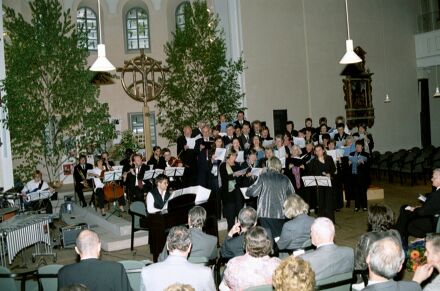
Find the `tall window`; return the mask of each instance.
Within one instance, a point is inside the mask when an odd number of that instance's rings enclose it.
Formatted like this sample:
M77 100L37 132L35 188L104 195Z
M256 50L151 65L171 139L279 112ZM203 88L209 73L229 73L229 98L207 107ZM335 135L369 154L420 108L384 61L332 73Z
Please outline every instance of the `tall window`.
M150 48L149 29L149 20L147 11L138 7L130 9L127 13L126 20L126 28L127 50L137 50L143 48L148 49Z
M86 37L86 46L88 50L97 50L98 40L98 29L97 22L98 20L95 12L91 8L87 7L82 7L77 10L77 28L79 32L85 33Z
M130 128L132 131L137 140L140 145L143 145L144 143L143 113L141 112L130 112L132 113L128 113L129 123ZM149 122L150 125L151 143L153 146L157 145L157 141L156 124L155 112L154 111L150 111Z
M179 29L183 29L185 25L185 21L184 14L185 5L189 4L189 2L187 1L185 1L183 2L177 6L175 14L176 28Z

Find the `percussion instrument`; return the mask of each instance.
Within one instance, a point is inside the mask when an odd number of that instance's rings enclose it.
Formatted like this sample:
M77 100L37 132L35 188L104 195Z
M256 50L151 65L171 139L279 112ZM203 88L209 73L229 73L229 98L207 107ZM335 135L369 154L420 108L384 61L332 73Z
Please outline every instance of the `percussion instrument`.
M45 214L35 214L33 215L17 215L8 220L1 223L0 226L0 264L6 266L6 251L7 249L8 263L11 264L17 254L22 250L32 245L35 245L35 251L32 255L32 260L35 261L35 256L51 256L56 260L56 255L52 249L49 224L53 216Z
M29 202L41 200L50 198L52 193L48 190L40 190L26 194L26 201Z
M19 207L6 207L8 208L4 208L0 209L0 222L6 221L14 216L15 216L19 209Z

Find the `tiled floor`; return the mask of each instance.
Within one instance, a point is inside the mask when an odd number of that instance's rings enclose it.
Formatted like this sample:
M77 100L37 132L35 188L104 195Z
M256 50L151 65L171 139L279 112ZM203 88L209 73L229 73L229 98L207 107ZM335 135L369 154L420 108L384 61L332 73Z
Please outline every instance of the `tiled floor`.
M362 212L355 213L353 207L349 209L347 207L336 213L336 243L342 245L354 247L360 235L366 231L367 212ZM423 193L430 192L431 188L430 184L424 185L422 181L417 185L412 187L408 185L401 186L398 182L392 183L385 181L376 181L372 184L385 188L385 199L377 201L369 201L369 203L383 202L389 205L397 214L401 204L417 204L417 199L418 193ZM152 256L149 252L148 246L141 246L132 251L128 249L120 251L110 252L102 252L102 259L107 260L152 260ZM34 263L30 263L30 255L32 248L26 250L27 256L26 262L23 261L23 256L19 254L14 261L11 267L15 272L34 269L38 268L38 264L44 263L41 260ZM57 264L69 264L74 262L77 257L73 248L67 248L65 249L56 249L58 259ZM222 242L226 234L226 231L220 231L220 241ZM53 232L56 238L59 234L58 229L59 221ZM26 268L18 268L19 265L23 265L25 262ZM129 219L128 215L126 218Z

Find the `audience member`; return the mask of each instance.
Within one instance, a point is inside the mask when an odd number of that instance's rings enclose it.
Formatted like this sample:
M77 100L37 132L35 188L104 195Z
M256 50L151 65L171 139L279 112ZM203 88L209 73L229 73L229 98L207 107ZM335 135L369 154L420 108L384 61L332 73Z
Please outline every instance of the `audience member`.
M232 227L224 241L220 251L221 257L227 259L243 255L244 253L244 234L252 227L256 225L257 219L257 213L253 208L249 207L245 207L240 210L238 217L238 222Z
M354 256L353 249L343 246L338 246L334 244L335 230L333 222L329 218L323 217L318 217L311 226L311 240L313 245L316 246L316 250L302 255L304 260L309 262L315 273L315 277L316 281L322 280L335 275L353 271L354 261Z
M141 291L153 290L151 291L162 290L174 283L190 284L196 291L209 290L215 290L215 286L211 270L210 268L200 265L191 263L186 260L191 249L191 235L189 230L183 226L178 226L171 228L167 238L167 248L169 252L169 256L162 262L153 264L143 268L141 274Z
M368 214L368 228L369 232L366 233L361 236L357 244L355 251L355 270L366 270L368 266L367 265L365 259L368 253L370 245L381 238L392 236L398 241L401 242L400 236L397 230L391 228L394 226L394 214L392 210L387 205L374 204L369 207Z
M250 197L258 197L257 213L259 221L259 224L265 228L270 230L272 236L275 237L280 236L283 225L285 221L283 210L283 204L288 195L295 193L293 186L288 177L282 174L281 175L282 167L280 160L275 157L273 157L268 160L268 170L259 176L257 182L250 186L246 192L246 195Z
M176 284L171 285L167 287L164 291L195 291L195 290L191 285L185 284L180 284L176 283Z
M296 194L292 194L285 200L284 204L284 208L283 212L286 217L291 220L285 223L282 228L281 234L277 243L279 250L287 249L291 250L301 248L304 243L310 238L310 234L311 226L315 219L308 215L309 206L300 196Z
M75 250L80 257L80 262L62 267L58 273L58 288L62 288L74 284L82 284L93 291L108 291L113 290L117 291L126 290L132 290L125 269L121 263L110 261L103 261L99 260L101 248L101 243L99 237L94 231L88 230L84 230L77 236Z
M411 235L420 238L425 237L427 233L431 233L435 231L434 220L435 222L434 215L435 215L440 213L440 168L438 168L433 170L432 178L431 180L434 191L425 195L424 198L418 198L421 199L427 198L426 199L422 206L413 207L405 205L401 207L399 216L396 227L401 236L404 246L406 246L408 242L408 236Z
M199 206L194 206L188 213L188 223L191 236L191 243L192 247L190 252L189 257L205 257L209 259L213 259L217 257L217 237L204 233L202 229L205 223L207 215L206 211L203 207ZM167 258L168 253L165 245L164 248L158 259L160 262Z
M233 258L227 263L223 279L220 290L229 290L223 287L225 286L232 290L242 290L250 287L269 284L272 284L272 276L274 271L280 262L280 259L275 257L268 257L272 250L272 239L268 236L267 232L263 227L255 226L245 233L245 246L246 252L244 255Z
M414 275L413 280L420 284L425 281L432 276L434 269L438 272L440 272L440 233L430 234L426 237L426 249L424 254L427 258L427 264L418 267ZM430 283L429 283L422 289L425 291L436 291L440 290L440 275L437 274Z
M404 261L405 255L399 241L391 237L386 237L374 242L371 246L366 260L369 270L369 277L368 286L362 290L389 290L412 291L422 290L416 282L410 281L394 281L393 279L401 269Z
M275 290L278 291L311 291L315 290L315 274L311 267L309 263L298 257L289 256L289 257L283 260L278 266L273 275L272 283Z
M82 284L73 284L69 285L59 289L59 291L90 291L90 289L84 285Z

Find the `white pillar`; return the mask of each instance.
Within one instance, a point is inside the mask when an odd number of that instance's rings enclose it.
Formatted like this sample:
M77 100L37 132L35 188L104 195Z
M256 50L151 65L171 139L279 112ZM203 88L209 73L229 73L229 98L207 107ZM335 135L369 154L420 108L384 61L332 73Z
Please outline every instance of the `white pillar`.
M219 15L220 21L220 25L223 29L225 34L225 39L227 51L227 57L235 61L242 55L243 49L242 29L241 14L241 6L239 0L213 0L214 11ZM240 85L241 92L245 92L245 72L239 76L238 81ZM242 101L242 106L246 107L247 104L245 96Z
M7 190L14 186L13 179L13 171L11 149L11 145L9 131L5 127L3 121L6 117L7 112L5 111L4 104L0 104L2 105L0 108L0 140L2 144L0 146L0 186ZM0 12L0 81L6 78L4 51L3 24L3 13ZM1 97L5 95L5 91L0 91ZM2 7L2 0L0 0L0 7Z

